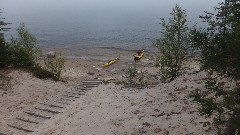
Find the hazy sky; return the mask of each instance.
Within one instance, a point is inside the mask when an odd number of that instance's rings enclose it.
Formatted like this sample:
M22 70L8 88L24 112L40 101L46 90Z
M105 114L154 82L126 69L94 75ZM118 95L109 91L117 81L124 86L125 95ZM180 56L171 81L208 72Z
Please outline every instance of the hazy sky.
M218 5L216 4L223 0L0 0L0 8L3 8L7 18L12 20L16 16L28 17L28 19L32 17L36 17L37 16L45 18L62 18L62 16L72 16L72 18L81 18L86 19L96 17L99 19L99 17L113 18L115 16L119 17L123 17L146 16L154 16L158 18L164 18L169 17L169 13L171 12L173 7L178 4L184 9L186 9L190 20L194 20L196 18L200 15L204 14L204 11L213 11L213 7Z
M183 7L192 11L193 10L200 10L198 9L207 10L212 6L216 6L217 3L224 0L0 0L0 4L1 8L5 8L10 12L12 12L17 11L22 13L30 11L36 12L43 11L57 11L61 10L80 11L85 11L89 10L100 11L98 10L105 11L117 11L121 12L128 11L136 11L149 12L149 10L155 10L168 9L173 7L176 3Z

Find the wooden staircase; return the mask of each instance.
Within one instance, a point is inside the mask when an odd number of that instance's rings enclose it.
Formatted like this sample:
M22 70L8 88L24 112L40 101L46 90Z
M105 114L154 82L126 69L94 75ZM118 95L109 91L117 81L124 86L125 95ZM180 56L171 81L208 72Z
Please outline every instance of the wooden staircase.
M53 96L32 106L29 108L24 109L21 114L16 117L13 122L9 123L8 124L9 127L26 132L35 132L38 126L46 120L47 120L51 119L54 115L58 114L63 113L64 108L65 108L71 104L71 103L87 93L90 90L95 87L98 87L103 82L100 80L90 80L86 81L83 81L78 85L72 89L67 91L62 94L57 96Z

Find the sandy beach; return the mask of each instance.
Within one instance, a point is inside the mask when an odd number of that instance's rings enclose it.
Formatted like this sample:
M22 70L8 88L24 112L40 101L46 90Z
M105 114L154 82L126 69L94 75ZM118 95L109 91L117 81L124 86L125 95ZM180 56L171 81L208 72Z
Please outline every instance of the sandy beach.
M215 128L210 129L202 125L209 120L198 114L198 105L188 98L188 94L193 90L197 88L201 89L204 87L203 81L207 75L203 71L199 72L199 67L197 63L190 63L185 73L170 83L161 83L157 75L159 70L153 64L152 58L153 54L146 52L146 56L137 63L134 63L132 55L136 52L127 50L111 48L95 48L84 50L79 50L71 48L63 48L58 50L66 57L65 68L62 74L62 81L44 80L39 79L24 71L14 70L1 70L0 105L0 133L11 135L142 135L188 135L192 134L197 135L211 135L216 134ZM16 117L23 113L24 109L34 106L37 103L70 90L77 86L84 80L103 80L103 83L98 86L93 88L75 100L70 102L66 107L61 110L62 112L55 115L50 118L45 120L33 127L34 132L27 132L10 127L9 124L14 122ZM128 67L135 65L139 71L143 70L145 77L145 81L149 86L142 89L130 87L126 87L121 83L123 75ZM102 68L102 64L113 58L116 58L120 53L120 60L116 63L106 68ZM53 48L47 48L45 52L55 49Z

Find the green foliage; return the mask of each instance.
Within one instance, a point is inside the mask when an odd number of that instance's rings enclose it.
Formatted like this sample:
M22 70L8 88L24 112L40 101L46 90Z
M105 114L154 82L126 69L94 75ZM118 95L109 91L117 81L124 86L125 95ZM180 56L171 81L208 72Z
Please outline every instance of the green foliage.
M37 47L36 42L36 38L30 33L28 31L25 27L26 26L22 23L17 30L18 36L18 38L12 38L10 45L9 52L10 57L9 58L10 63L12 67L25 67L23 68L29 67L33 67L36 63L37 59L40 55L40 49Z
M0 58L0 68L8 66L8 59L6 58L10 57L8 55L8 46L4 39L4 31L8 31L10 28L5 27L9 24L11 23L7 23L3 20L6 18L2 18L1 12L2 14L2 9L0 9L0 55L1 53Z
M134 81L133 80L137 73L137 68L134 66L130 66L125 73L125 77L128 84L130 84L130 85L134 83Z
M156 67L160 67L160 59L161 61L160 56L155 56L157 57L153 59L154 65Z
M28 71L29 71L36 77L42 79L48 79L48 78L52 79L56 81L60 79L58 78L56 78L54 74L55 73L50 72L45 69L44 69L39 65L35 65L35 66L28 69Z
M51 78L54 80L58 80L60 79L60 75L64 67L64 60L62 56L57 57L45 58L44 61L44 67L41 67L37 62L39 58L41 53L41 48L40 50L38 46L37 48L36 37L34 36L26 29L24 24L22 23L17 30L18 37L16 38L12 38L10 43L5 43L4 40L3 36L0 36L0 67L4 67L9 66L19 68L23 68L28 71L32 73L35 76L42 79Z
M7 54L8 50L8 46L7 43L5 43L3 36L0 36L0 55L1 53L0 58L0 68L5 67L9 64L7 64L8 62L8 58L7 60L8 56L8 52Z
M220 81L217 81L217 78L210 78L212 77L208 78L205 85L207 89L208 90L202 91L198 89L197 89L190 94L190 98L191 96L195 101L199 103L201 107L199 109L200 114L208 117L213 116L214 120L213 124L218 126L218 132L219 134L223 134L223 126L229 124L230 121L229 120L234 123L231 123L230 125L235 127L240 128L240 124L239 121L232 121L234 120L230 118L233 117L239 117L240 115L240 105L239 107L240 101L240 88L225 89Z
M141 89L144 88L145 84L145 79L144 81L145 77L143 71L141 70L140 74L138 79L139 85Z
M209 28L205 29L198 29L200 30L195 29L193 32L193 40L196 46L201 49L202 52L201 59L204 69L212 69L216 71L221 74L231 78L240 79L240 57L239 53L240 49L240 19L239 14L240 6L239 2L228 2L224 4L222 3L215 9L219 12L215 15L211 13L207 13L206 15L201 17L204 21L208 23Z
M137 72L137 68L134 66L130 66L125 73L124 77L125 81L124 79L124 84L131 87L137 87L142 89L143 88L146 86L147 86L145 78L145 75L143 71L142 73L142 69L140 73Z
M159 61L161 74L164 80L172 80L181 74L182 67L184 59L186 54L188 38L188 28L186 24L187 23L186 16L187 18L186 11L181 9L177 4L170 15L173 17L169 19L169 22L166 22L162 17L161 21L162 20L161 24L163 28L162 37L163 38L158 39L154 42L152 43L158 48L160 55L160 59Z
M64 64L65 60L64 59L61 55L60 53L60 56L50 57L45 57L44 60L44 69L49 72L52 73L53 73L55 79L58 80L60 79L60 75L62 71L64 68Z
M227 78L234 82L239 81L240 77L240 54L239 56L240 48L240 18L239 14L240 10L240 1L238 0L234 1L226 0L225 3L220 3L218 7L215 8L217 12L216 14L206 12L206 16L200 16L203 20L208 23L209 27L206 29L196 29L192 31L192 36L193 42L196 47L201 50L201 59L202 69L206 71L210 71L210 78L206 82L205 86L207 90L197 90L192 93L192 97L200 104L200 112L202 115L214 117L214 125L218 127L218 134L235 134L235 130L236 131L240 129L240 120L239 122L240 114L240 89L238 85L230 89L223 87L224 85L220 82L221 78ZM227 127L226 131L223 130ZM211 76L215 75L215 77Z

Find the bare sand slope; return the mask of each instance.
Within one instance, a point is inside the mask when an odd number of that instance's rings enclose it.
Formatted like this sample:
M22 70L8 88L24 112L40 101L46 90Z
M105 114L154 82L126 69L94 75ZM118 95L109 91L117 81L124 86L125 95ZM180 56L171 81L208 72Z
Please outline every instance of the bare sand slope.
M41 127L38 129L38 133L33 133L39 135L105 135L138 135L142 134L151 135L180 135L193 134L200 135L215 134L215 130L209 130L203 127L203 123L207 121L204 117L200 116L197 111L197 105L187 98L190 91L196 88L203 88L202 81L205 77L204 71L197 74L184 75L171 82L172 83L160 84L154 88L146 89L122 88L122 86L113 84L104 85L104 84L90 91L84 96L72 104L64 113L59 115L47 122Z

